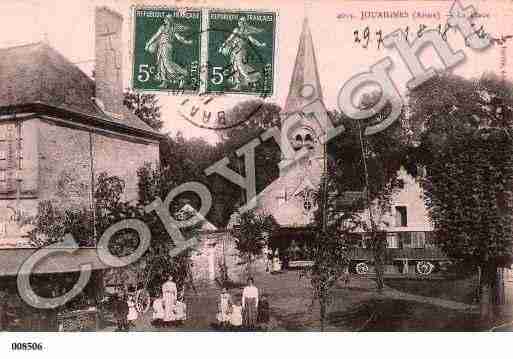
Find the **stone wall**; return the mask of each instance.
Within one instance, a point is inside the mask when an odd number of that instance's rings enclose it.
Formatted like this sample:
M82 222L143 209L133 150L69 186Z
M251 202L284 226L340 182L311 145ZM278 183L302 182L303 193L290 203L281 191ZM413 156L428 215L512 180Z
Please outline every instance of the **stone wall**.
M110 175L120 176L125 182L125 190L123 199L128 201L137 200L137 169L148 163L155 165L159 162L159 144L126 136L122 137L101 132L92 133L85 129L67 126L43 119L31 119L23 122L23 168L19 174L21 191L18 200L15 193L4 194L0 199L0 209L19 211L24 216L36 216L39 201L50 200L57 206L62 208L91 206L91 188L92 172L96 179L101 172L106 172ZM0 218L0 227L7 222ZM0 233L0 243L3 238ZM15 243L19 239L13 239Z
M125 180L125 185L124 200L128 201L137 200L138 196L138 183L137 170L148 162L154 167L159 161L159 149L158 144L132 140L131 142L119 137L96 134L93 136L94 160L94 171L97 177L101 172L106 172L110 175L118 176Z
M155 165L159 160L158 144L146 142L133 138L124 137L103 133L91 133L81 129L77 129L61 126L54 123L40 121L40 132L40 199L51 199L64 204L90 204L91 175L93 170L95 178L102 172L122 178L125 182L124 200L137 200L137 169L148 163Z

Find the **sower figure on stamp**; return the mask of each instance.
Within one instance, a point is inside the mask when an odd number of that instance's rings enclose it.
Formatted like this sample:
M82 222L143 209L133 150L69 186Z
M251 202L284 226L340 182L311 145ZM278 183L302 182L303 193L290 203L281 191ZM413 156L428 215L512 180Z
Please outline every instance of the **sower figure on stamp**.
M243 326L250 329L255 327L257 323L258 307L258 303L259 297L258 288L254 284L253 278L250 277L248 280L248 284L243 290L242 297L243 319Z
M183 88L187 74L187 70L173 61L173 55L176 49L173 42L178 41L187 45L192 45L192 40L187 40L179 34L187 29L186 25L178 24L173 22L172 16L169 15L164 18L164 23L154 35L150 39L146 44L145 50L151 53L156 53L156 63L158 71L156 79L161 81L160 88L167 88L170 83L178 83L178 88Z
M176 319L174 314L177 298L177 290L176 283L172 281L174 276L170 275L168 280L163 284L162 288L164 307L164 324L168 324Z
M248 63L248 48L251 44L258 47L263 47L267 45L250 36L264 31L248 24L246 19L243 15L238 21L238 25L232 32L225 42L221 45L218 51L229 58L230 67L226 70L231 74L231 81L234 86L234 89L239 90L250 86L254 86L261 77L261 73Z

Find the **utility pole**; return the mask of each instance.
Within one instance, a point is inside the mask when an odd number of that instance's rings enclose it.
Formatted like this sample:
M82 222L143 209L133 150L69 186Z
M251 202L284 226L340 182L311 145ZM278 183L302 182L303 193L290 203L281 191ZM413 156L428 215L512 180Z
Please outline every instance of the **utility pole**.
M323 148L324 153L323 154L323 160L324 164L323 173L323 200L322 198L323 207L322 212L323 218L322 220L323 234L325 234L327 230L327 195L327 188L328 188L327 184L328 178L327 179L328 174L327 169L327 134L326 132L326 137L324 141Z

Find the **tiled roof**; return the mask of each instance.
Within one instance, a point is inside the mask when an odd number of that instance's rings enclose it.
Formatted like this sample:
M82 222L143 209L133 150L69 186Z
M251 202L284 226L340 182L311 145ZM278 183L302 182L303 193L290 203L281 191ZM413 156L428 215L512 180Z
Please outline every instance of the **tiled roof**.
M121 114L120 118L114 118L107 115L93 102L95 87L95 82L57 51L44 43L35 43L26 45L0 49L0 108L21 105L37 103L51 106L56 108L89 116L117 125L157 135L159 134L127 109Z
M79 248L74 251L64 247L63 251L58 251L55 249L18 248L6 249L0 249L0 276L12 276L17 275L25 262L33 255L37 252L42 258L33 268L33 274L54 273L60 273L80 271L82 266L90 264L92 270L103 269L108 267L100 261L96 249L92 248ZM73 253L65 253L69 251Z

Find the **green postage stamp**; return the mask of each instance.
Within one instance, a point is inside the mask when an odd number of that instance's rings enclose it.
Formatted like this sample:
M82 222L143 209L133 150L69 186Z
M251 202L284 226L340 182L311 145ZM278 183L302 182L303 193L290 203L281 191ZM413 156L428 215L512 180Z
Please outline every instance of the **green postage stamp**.
M268 96L273 92L276 21L276 14L272 12L211 10L208 15L208 75L207 92L243 93Z
M201 36L202 14L201 9L155 8L135 8L134 13L134 28L133 41L134 45L133 60L132 86L134 90L162 91L198 92L200 83Z
M276 23L276 12L266 11L193 9L189 8L162 8L143 7L134 9L134 15L132 88L137 91L157 91L181 93L227 93L256 95L264 97L272 95L274 87L274 74Z

